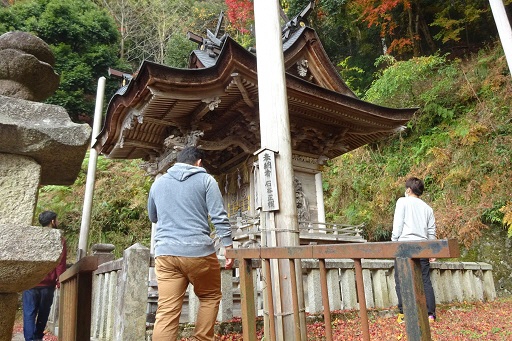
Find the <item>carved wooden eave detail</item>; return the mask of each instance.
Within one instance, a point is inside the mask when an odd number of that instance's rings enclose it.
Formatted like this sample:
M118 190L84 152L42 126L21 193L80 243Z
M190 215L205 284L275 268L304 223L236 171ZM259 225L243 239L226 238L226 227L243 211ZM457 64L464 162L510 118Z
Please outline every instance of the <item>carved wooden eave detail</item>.
M222 37L222 47L210 52L199 50L193 52L190 59L191 69L177 69L146 61L141 66L136 76L110 100L103 129L94 148L108 157L126 159L140 158L146 161L146 168L151 173L163 172L174 160L177 148L196 132L202 132L195 142L207 152L206 165L210 173L218 175L226 172L251 158L254 152L260 148L260 133L256 57L229 37ZM293 153L300 158L321 164L327 158L333 158L394 133L409 121L416 109L395 109L378 106L358 99L343 81L325 53L314 30L308 27L301 27L289 35L283 44L289 114Z

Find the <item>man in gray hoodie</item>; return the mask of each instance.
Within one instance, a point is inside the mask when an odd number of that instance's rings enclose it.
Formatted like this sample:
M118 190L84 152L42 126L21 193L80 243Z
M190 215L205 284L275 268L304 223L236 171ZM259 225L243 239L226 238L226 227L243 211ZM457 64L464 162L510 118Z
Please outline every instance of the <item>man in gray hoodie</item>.
M148 201L148 211L149 219L156 224L155 243L155 271L157 278L159 296L152 341L168 341L177 339L183 299L189 283L194 286L194 291L200 302L195 325L194 336L195 340L214 340L214 327L222 294L221 290L220 267L216 254L208 217L215 228L218 237L226 248L232 248L231 227L223 203L222 196L216 181L201 165L205 154L196 147L187 147L178 154L176 163L162 176L155 181L150 190ZM226 258L226 268L232 268L234 260Z

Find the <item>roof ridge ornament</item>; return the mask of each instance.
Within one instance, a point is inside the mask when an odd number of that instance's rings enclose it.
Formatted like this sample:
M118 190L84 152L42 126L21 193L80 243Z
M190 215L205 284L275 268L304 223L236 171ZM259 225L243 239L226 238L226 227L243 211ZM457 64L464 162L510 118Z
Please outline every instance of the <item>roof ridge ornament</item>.
M215 32L211 32L208 28L206 31L206 38L191 32L187 32L187 38L192 41L198 44L198 48L201 50L208 50L210 57L215 58L219 55L222 47L228 35L227 33L219 37L221 30L224 18L224 12L221 10L218 20Z
M282 36L283 40L287 40L293 32L297 31L301 26L309 24L308 17L314 9L315 4L315 0L310 0L308 5L305 6L303 10L292 19L287 22L282 28Z

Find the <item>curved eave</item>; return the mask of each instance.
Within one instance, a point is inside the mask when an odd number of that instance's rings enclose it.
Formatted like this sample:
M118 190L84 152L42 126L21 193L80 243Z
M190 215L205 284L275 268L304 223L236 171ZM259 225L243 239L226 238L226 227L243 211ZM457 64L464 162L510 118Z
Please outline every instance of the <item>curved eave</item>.
M346 84L339 73L335 68L324 49L315 30L307 26L300 29L296 32L283 44L283 48L285 68L289 70L294 67L297 62L302 58L306 58L310 64L310 68L314 73L313 75L319 85L333 91L352 97L358 98Z
M148 61L144 61L139 68L137 74L128 85L124 93L116 93L111 99L107 107L104 125L97 138L97 142L94 146L98 151L106 155L110 154L113 142L119 139L123 129L121 116L127 108L142 109L151 95L150 88L163 92L171 92L177 98L195 100L201 100L201 95L205 93L223 95L225 87L231 80L231 70L237 69L237 72L251 74L256 77L255 57L230 38L228 38L215 65L209 68L193 69L185 69L175 68Z
M205 130L205 140L210 143L211 160L222 166L212 170L220 173L250 155L260 147L256 57L228 37L214 66L197 69L178 69L146 61L142 63L137 76L120 92L112 97L107 109L105 124L94 147L100 152L112 158L148 158L161 155L164 150L164 141L167 137L196 129ZM391 135L406 124L412 117L417 108L398 109L383 107L360 100L350 93L336 91L344 85L333 68L320 76L332 82L318 85L290 73L286 74L287 93L293 151L305 155L333 158L364 145ZM311 45L297 39L287 47L288 62L292 64L305 55L322 57L322 53L312 51ZM219 105L210 110L207 101L220 98ZM301 38L309 31L303 30Z

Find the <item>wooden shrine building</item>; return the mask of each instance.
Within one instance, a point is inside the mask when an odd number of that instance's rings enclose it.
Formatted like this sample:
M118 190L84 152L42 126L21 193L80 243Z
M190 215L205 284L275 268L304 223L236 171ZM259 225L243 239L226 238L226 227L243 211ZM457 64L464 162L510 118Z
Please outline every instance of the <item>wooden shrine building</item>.
M177 150L184 145L197 145L206 151L205 168L218 180L230 217L240 225L258 216L254 180L258 172L256 151L260 148L260 130L258 106L258 88L256 54L266 51L248 51L227 35L218 38L221 19L215 33L209 32L206 39L192 34L188 37L199 43L199 49L191 52L188 68L180 69L147 61L143 62L133 78L112 97L108 106L105 122L95 147L98 152L112 159L144 159L143 167L153 176L164 172L174 163ZM393 109L372 104L361 100L348 88L327 56L315 31L303 23L308 11L287 22L282 32L286 83L299 223L313 231L313 224L325 223L322 190L321 169L326 161L397 132L410 120L416 109ZM364 241L356 232L355 236L333 237L333 241Z

